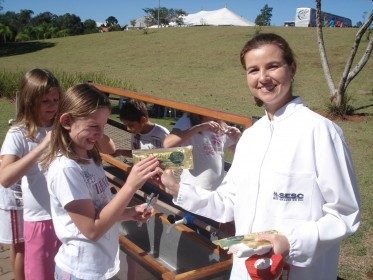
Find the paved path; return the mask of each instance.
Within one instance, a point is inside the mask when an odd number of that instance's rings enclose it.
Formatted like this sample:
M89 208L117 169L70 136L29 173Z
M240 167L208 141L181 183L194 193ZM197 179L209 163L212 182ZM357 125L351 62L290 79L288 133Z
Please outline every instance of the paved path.
M10 247L6 245L2 245L1 243L0 248L0 280L9 280L14 279L10 261Z

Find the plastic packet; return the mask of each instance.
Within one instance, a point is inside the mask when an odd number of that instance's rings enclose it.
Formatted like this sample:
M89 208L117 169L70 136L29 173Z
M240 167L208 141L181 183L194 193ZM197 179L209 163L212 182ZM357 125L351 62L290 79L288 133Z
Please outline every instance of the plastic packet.
M275 230L271 230L269 231L268 231L253 233L245 235L236 236L228 237L226 238L213 241L214 244L219 246L224 249L228 249L232 246L238 244L243 244L249 247L255 249L263 246L272 244L268 241L264 240L258 241L256 240L260 234L275 234L279 233Z
M135 164L145 158L151 155L155 156L159 160L161 169L169 169L173 170L180 169L193 169L193 159L192 148L191 144L190 146L178 147L170 148L150 149L146 149L132 150L133 162Z

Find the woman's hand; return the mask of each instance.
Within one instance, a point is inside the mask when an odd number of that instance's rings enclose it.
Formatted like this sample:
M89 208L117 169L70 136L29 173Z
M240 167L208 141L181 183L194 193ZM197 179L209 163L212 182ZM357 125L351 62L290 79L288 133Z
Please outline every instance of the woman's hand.
M288 240L285 235L279 234L261 234L257 239L258 241L262 240L266 240L272 243L273 249L274 254L279 254L285 257L288 255L290 249L290 245Z

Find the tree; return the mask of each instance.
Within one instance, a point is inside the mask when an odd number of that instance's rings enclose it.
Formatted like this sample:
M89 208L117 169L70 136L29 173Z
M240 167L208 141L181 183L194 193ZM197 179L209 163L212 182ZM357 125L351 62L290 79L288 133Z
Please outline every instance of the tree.
M17 41L26 41L31 40L35 38L36 38L36 33L35 35L34 27L30 25L29 25L25 27L24 27L17 35L15 39Z
M76 35L83 34L84 28L80 18L74 14L71 14L67 13L59 17L56 20L57 27L65 32L65 30L69 30L69 35Z
M180 9L168 9L164 7L160 7L159 10L159 24L162 25L168 25L172 21L181 23L179 17L187 14L184 10ZM156 25L158 24L158 7L156 8L146 8L142 10L147 14L145 17L145 22L147 26Z
M188 14L183 10L181 9L177 9L179 10L175 10L175 15L173 19L172 20L179 26L183 25L184 23L184 18L182 18Z
M362 37L369 28L373 20L373 12L371 12L369 17L365 23L360 27L355 37L355 40L352 47L350 55L348 58L340 81L338 87L336 87L332 77L326 53L324 40L323 37L321 15L321 0L316 0L317 37L321 61L324 73L327 83L332 104L331 109L332 109L332 113L342 115L354 112L353 109L348 103L348 99L346 93L347 88L350 83L363 68L369 59L373 48L373 36L370 36L369 42L363 55L357 64L352 69L352 64L355 57Z
M45 23L50 23L55 26L57 25L57 20L58 16L50 12L44 12L37 15L31 19L30 23L35 26L38 25Z
M136 19L132 19L130 22L131 26L134 27L136 26Z
M22 9L18 15L19 23L23 26L24 26L30 23L32 16L35 13L31 10L29 10L23 9L23 11Z
M88 19L83 22L84 32L86 34L92 33L96 33L98 32L98 28L95 20L91 19Z
M14 38L19 31L22 27L20 23L19 22L18 14L17 14L14 12L7 11L6 13L2 14L0 14L0 22L5 25L8 26L12 34L9 38Z
M15 39L16 42L20 42L27 41L31 40L31 38L26 32L22 31L19 33L18 33Z
M109 29L109 31L117 31L121 30L121 28L119 24L118 25L118 20L113 16L109 16L106 20L106 27L110 28Z
M106 26L109 26L107 27L118 25L118 20L113 16L109 16L106 20Z
M272 12L273 8L268 6L266 3L265 5L260 11L261 13L257 16L255 20L255 24L261 26L270 26L271 19L272 15Z
M364 24L360 21L358 21L355 25L354 27L357 28L359 28Z
M3 40L5 44L7 39L7 38L11 37L13 33L12 32L9 27L10 26L5 25L1 23L0 24L0 35L4 36L3 37Z

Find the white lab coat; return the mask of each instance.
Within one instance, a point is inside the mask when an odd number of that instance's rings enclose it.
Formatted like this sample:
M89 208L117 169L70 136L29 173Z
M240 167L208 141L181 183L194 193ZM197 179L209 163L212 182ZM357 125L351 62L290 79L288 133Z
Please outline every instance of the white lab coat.
M280 231L289 239L290 251L287 261L290 265L290 279L314 280L319 279L337 279L339 249L341 240L356 231L360 222L360 199L356 184L356 179L349 151L340 128L329 120L313 112L303 105L301 98L295 98L276 112L272 122L266 115L244 132L237 146L232 166L224 180L217 190L211 193L199 188L181 183L179 193L175 203L192 212L223 222L235 220L236 235L273 229ZM245 259L234 258L231 280L250 279L244 264Z

